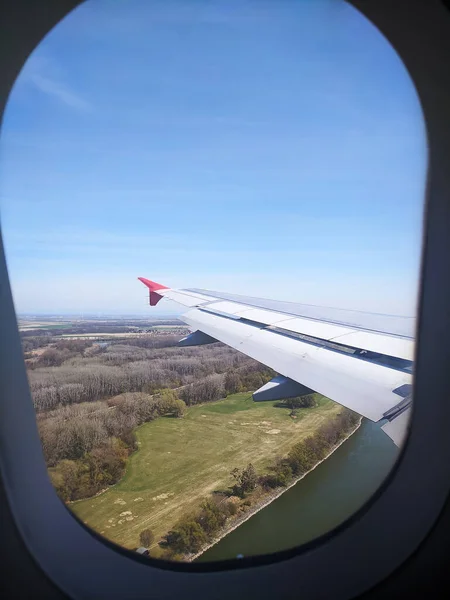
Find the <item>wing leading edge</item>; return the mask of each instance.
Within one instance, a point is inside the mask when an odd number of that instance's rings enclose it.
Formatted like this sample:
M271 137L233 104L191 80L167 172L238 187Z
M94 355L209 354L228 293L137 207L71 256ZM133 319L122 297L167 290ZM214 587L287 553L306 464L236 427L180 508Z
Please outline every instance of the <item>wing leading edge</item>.
M413 319L282 302L196 289L172 289L143 278L139 278L149 289L149 303L154 306L164 297L187 307L182 318L194 332L182 341L181 345L193 345L221 341L277 371L281 377L271 382L270 392L262 388L253 394L255 400L299 395L307 390L313 390L382 425L385 431L399 447L406 433L411 406L412 372L414 354Z

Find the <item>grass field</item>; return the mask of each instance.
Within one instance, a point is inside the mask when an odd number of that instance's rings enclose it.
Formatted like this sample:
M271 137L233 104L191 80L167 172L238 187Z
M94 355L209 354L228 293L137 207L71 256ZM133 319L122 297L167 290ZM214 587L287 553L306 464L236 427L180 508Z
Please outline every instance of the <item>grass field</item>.
M155 534L154 555L158 553L158 541L179 519L183 514L197 508L202 500L211 492L228 487L233 482L229 472L235 467L244 467L251 461L260 473L278 456L286 453L292 445L309 435L321 425L340 411L342 407L316 394L318 407L299 410L299 416L295 421L290 417L288 409L275 407L273 402L254 403L250 393L240 393L217 402L190 408L182 419L161 418L141 426L136 430L139 448L130 458L124 478L116 485L97 497L72 503L70 507L85 523L113 541L129 548L139 546L139 533L145 528L151 528Z

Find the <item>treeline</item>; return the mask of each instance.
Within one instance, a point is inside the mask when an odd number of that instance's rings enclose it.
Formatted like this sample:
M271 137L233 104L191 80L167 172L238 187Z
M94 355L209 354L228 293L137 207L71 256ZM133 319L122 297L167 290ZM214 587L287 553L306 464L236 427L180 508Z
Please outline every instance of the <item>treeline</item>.
M64 501L75 500L93 496L106 487L114 484L123 476L127 459L131 451L121 440L112 437L108 442L84 455L82 459L77 461L65 459L58 464L57 468L50 468L49 473L52 483L59 497Z
M34 369L39 367L56 366L60 366L66 361L79 355L83 356L86 351L89 347L91 356L102 351L101 347L97 345L93 346L92 342L87 340L59 340L40 354L34 362L28 364L29 368Z
M64 459L77 460L94 447L102 445L109 437L117 437L130 445L130 432L139 425L173 411L180 417L184 407L216 401L228 395L225 383L227 375L214 373L196 382L178 390L160 387L151 394L144 392L128 392L110 395L107 401L84 402L87 387L74 383L67 383L53 388L55 408L38 414L38 425L47 465L52 466ZM259 375L262 381L268 380L274 375L265 367L257 363L241 367L242 380L251 382L255 374ZM78 402L61 402L65 394L71 398L75 398ZM44 387L43 391L48 395L50 390Z
M129 392L116 395L105 401L82 402L63 405L47 412L38 414L38 427L47 466L52 467L55 487L63 500L74 500L95 494L106 484L114 483L118 472L117 461L105 462L104 468L98 469L93 477L91 470L90 453L95 450L111 459L117 454L117 460L127 456L122 453L125 448L128 453L136 449L133 431L137 426L163 416L182 417L187 406L216 401L226 396L227 392L224 382L226 376L217 373L208 376L197 382L179 390L169 389L161 389L152 394L140 392ZM239 368L244 382L248 369L249 382L260 368L262 380L269 380L273 375L262 365L257 364ZM72 394L78 393L81 399L84 391L79 384L62 384L59 394L66 391ZM70 484L65 480L70 477ZM78 480L78 487L74 485Z
M243 469L234 468L231 474L235 483L230 487L228 498L222 494L218 494L203 502L199 512L188 515L163 537L160 543L168 558L179 560L187 555L197 553L219 533L230 516L248 509L261 494L275 488L287 486L292 481L308 471L327 455L336 444L344 438L357 423L360 417L348 409L344 409L333 421L320 427L314 435L295 445L284 458L279 458L267 473L258 475L251 462Z
M66 338L55 341L50 338L32 338L22 341L25 359L33 358L32 351L46 346L48 348L33 360L27 362L27 368L32 369L48 366L59 366L79 354L86 357L105 352L105 363L121 365L134 360L148 358L148 353L141 349L167 348L176 346L180 335L146 335L141 338L137 337L129 340L112 341L99 343L91 340Z
M225 389L223 383L223 376L217 374L215 375L211 375L195 383L186 386L179 391L180 398L184 401L187 406L211 402L218 400L226 395Z
M316 401L313 394L306 394L306 395L285 399L275 403L275 407L288 408L294 410L300 408L311 408L316 405Z
M50 344L52 335L51 330L45 329L41 329L35 328L37 329L33 329L22 331L20 331L20 335L23 341L26 338L32 338L33 340L37 340L43 338L48 338Z
M137 448L133 431L137 426L163 416L182 417L186 406L173 390L163 390L158 394L151 396L139 393L122 395L111 399L106 407L103 403L67 407L39 422L39 431L46 460L51 478L58 494L64 501L75 500L94 495L105 487L114 484L123 476L127 457Z
M316 406L316 402L314 394L308 394L292 398L284 399L280 401L275 403L274 406L282 408L291 408L290 416L297 417L298 413L298 409L305 408L311 408Z
M39 354L35 368L27 370L44 454L57 490L63 500L73 500L93 495L122 476L128 454L135 449L134 430L138 425L165 415L182 416L185 406L214 401L224 397L229 393L254 389L273 377L274 372L233 349L218 343L202 348L184 348L172 347L179 336L168 336L152 341L145 337L125 343L112 342L106 347L84 340L60 339Z
M250 462L244 469L234 468L231 474L235 482L230 489L229 494L219 493L214 494L211 498L204 500L199 511L186 516L171 530L163 538L158 545L165 550L166 557L175 560L180 560L185 555L197 553L218 534L225 524L228 518L248 509L252 502L246 497L253 492L258 484L258 477L254 467Z
M152 349L153 348L160 348L176 346L180 338L180 334L163 334L159 335L144 335L127 340L122 340L120 345L126 346L124 345L136 347Z
M50 335L43 334L38 337L36 337L35 333L30 331L20 332L21 338L22 348L24 353L28 353L39 348L47 346L51 344L55 340L52 340ZM27 337L28 334L32 334L32 337Z
M140 348L150 349L159 348L166 348L176 346L180 335L147 335L140 338L136 337L129 340L112 341L99 343L91 340L66 338L55 341L50 338L32 338L22 341L25 358L30 359L32 351L42 347L48 347L45 351L39 354L34 360L27 363L28 369L34 369L44 366L59 366L77 355L92 356L103 352L107 353L104 361L113 364L123 364L137 359L137 352L142 358L148 358L148 354Z
M274 377L276 376L276 372L269 367L268 367L251 359L251 362L228 371L225 376L224 385L227 394L231 394L248 391L253 391L264 385Z
M296 444L291 450L286 457L278 459L274 465L269 469L269 473L260 476L258 482L263 488L268 489L287 485L294 479L309 471L317 462L323 459L338 442L342 440L357 423L360 418L358 414L344 408L340 414L332 421L321 426L315 434Z
M52 410L59 406L83 402L92 402L127 392L143 392L149 394L166 387L174 388L190 384L209 375L226 373L230 369L241 367L240 376L244 378L248 390L252 388L251 382L260 381L267 378L257 375L258 369L268 371L265 367L232 349L221 345L202 349L194 348L144 348L121 344L112 344L103 349L95 345L80 351L53 348L43 351L39 361L55 361L54 350L63 356L70 356L59 366L41 366L27 371L34 405L38 412Z
M269 381L275 376L275 372L271 369L259 363L253 361L249 364L243 365L226 373L225 376L210 376L192 384L187 385L180 390L179 394L182 399L188 406L215 401L228 395L240 392L252 391L263 385Z
M159 544L165 551L166 557L175 560L181 559L185 554L194 554L200 551L206 544L212 540L215 536L224 526L228 518L236 513L238 509L237 505L233 502L216 496L203 502L201 506L200 512L188 516L180 521L175 528L167 533Z
M166 389L154 395L149 395L141 393L126 393L110 399L107 403L100 402L89 404L82 404L70 406L51 412L47 417L38 420L38 426L45 458L48 466L53 466L63 459L78 460L94 448L106 443L109 438L115 437L121 439L128 446L133 446L131 432L142 423L151 421L161 416L172 414L178 417L183 415L186 404L178 398L177 393L173 390Z
M67 329L61 330L57 334L53 328L52 330L35 330L21 331L20 333L23 351L27 353L42 347L50 345L55 346L60 342L71 343L80 341L83 342L87 341L90 345L95 344L92 340L83 340L66 338L55 341L55 337L69 333ZM180 334L170 333L159 333L156 329L154 333L143 335L121 340L121 343L148 348L155 348L175 346L180 338ZM97 333L99 335L106 332L102 331ZM80 330L73 333L83 333ZM96 332L89 332L94 335Z

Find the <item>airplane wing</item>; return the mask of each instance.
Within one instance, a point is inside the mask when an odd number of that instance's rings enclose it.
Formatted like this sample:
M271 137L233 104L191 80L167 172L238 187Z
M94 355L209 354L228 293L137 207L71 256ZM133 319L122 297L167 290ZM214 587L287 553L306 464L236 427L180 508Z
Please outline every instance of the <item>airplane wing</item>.
M257 298L199 289L172 289L140 277L141 281L149 288L149 304L154 306L164 297L187 307L181 317L194 332L179 342L183 346L204 344L220 341L238 350L275 370L280 375L252 394L255 401L272 400L296 396L315 391L379 424L399 447L405 436L411 409L415 318L369 313Z

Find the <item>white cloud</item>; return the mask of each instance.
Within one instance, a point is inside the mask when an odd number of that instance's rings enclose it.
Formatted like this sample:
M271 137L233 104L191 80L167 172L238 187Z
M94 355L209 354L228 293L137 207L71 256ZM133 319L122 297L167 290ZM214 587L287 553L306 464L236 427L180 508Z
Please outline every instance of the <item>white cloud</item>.
M62 83L41 75L39 74L32 74L30 77L30 81L42 92L56 98L63 103L71 108L82 111L89 111L93 108L89 103Z
M78 111L87 112L92 110L92 105L70 86L66 83L67 75L64 70L55 59L42 55L38 49L29 59L26 63L22 71L18 80L18 85L26 84L30 84L41 92L71 108Z

